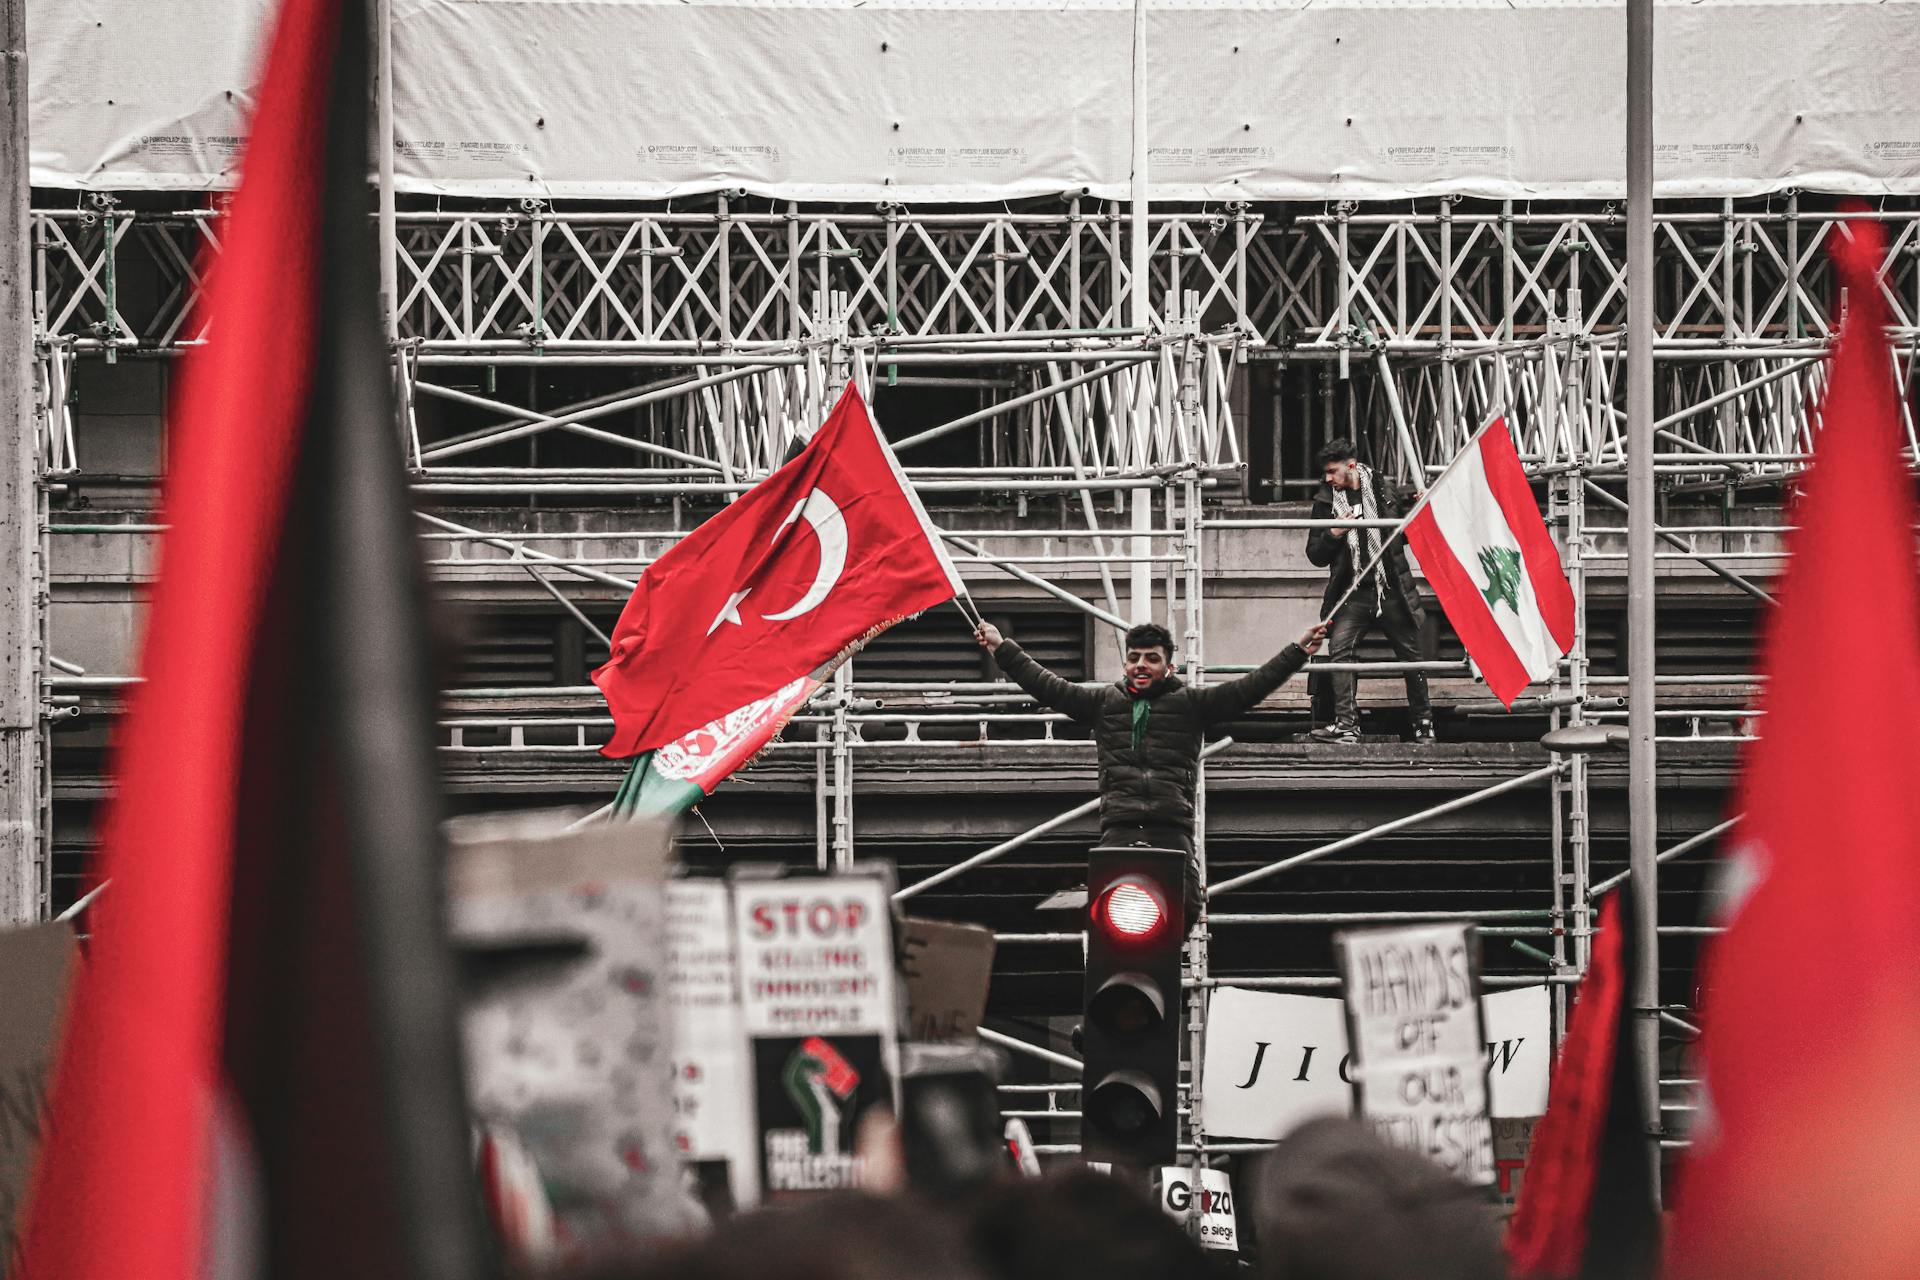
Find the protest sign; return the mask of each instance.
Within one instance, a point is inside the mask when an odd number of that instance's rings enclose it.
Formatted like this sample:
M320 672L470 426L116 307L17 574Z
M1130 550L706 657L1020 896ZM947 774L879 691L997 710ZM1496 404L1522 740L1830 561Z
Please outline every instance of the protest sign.
M1345 989L1356 1106L1381 1137L1394 1145L1424 1154L1472 1185L1489 1185L1495 1180L1476 944L1470 925L1444 924L1341 933L1334 940Z
M1200 1170L1200 1189L1196 1194L1192 1185L1194 1170L1188 1167L1168 1166L1160 1168L1158 1198L1164 1211L1184 1225L1189 1218L1196 1200L1199 1204L1199 1240L1204 1248L1237 1251L1237 1225L1230 1176L1226 1170L1207 1168Z
M1003 1137L1010 1157L1015 1168L1022 1177L1040 1178L1042 1171L1037 1155L1033 1149L1033 1141L1029 1127L1023 1119L1015 1118L1004 1121Z
M1506 1212L1511 1213L1517 1206L1526 1167L1541 1116L1512 1117L1493 1120L1493 1135L1496 1173L1495 1194Z
M1351 1115L1353 1100L1344 1004L1333 998L1222 987L1212 994L1205 1034L1201 1100L1202 1121L1208 1134L1255 1140L1277 1140L1299 1124L1318 1115ZM1543 985L1494 992L1483 996L1493 1117L1532 1117L1544 1111L1551 1055L1549 990Z
M874 873L830 877L736 878L733 887L741 1008L749 1052L761 1187L769 1197L858 1186L863 1178L853 1143L861 1113L879 1103L898 1109L898 998L889 907L889 882Z
M992 931L983 927L908 917L903 923L902 968L907 996L909 1040L920 1042L950 1042L973 1039L985 1010L995 949Z
M463 1026L470 1091L477 1121L489 1130L510 1132L536 1166L552 1201L557 1232L573 1261L614 1251L626 1240L677 1234L699 1225L705 1215L683 1188L666 1081L670 1068L667 1013L664 884L672 828L663 822L635 822L565 830L568 815L537 814L461 820L450 825L450 913L467 987Z
M62 922L0 930L0 1272L13 1252L15 1234L41 1136L41 1124L62 1011L77 951L72 929Z
M710 1198L723 1186L732 1205L751 1204L758 1198L745 1039L740 1015L730 892L726 882L716 879L679 879L666 883L668 1001L672 1051L673 1137L677 1148Z

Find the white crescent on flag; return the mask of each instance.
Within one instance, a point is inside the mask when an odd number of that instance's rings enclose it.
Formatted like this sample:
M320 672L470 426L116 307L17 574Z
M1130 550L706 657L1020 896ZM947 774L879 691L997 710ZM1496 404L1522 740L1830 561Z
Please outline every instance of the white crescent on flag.
M844 568L848 551L848 535L844 519L837 505L820 488L813 488L794 508L775 535L776 540L802 516L816 533L820 546L820 559L816 579L798 601L782 612L762 615L765 620L782 621L799 616L817 607L827 596L837 582Z
M817 487L808 491L778 528L770 541L777 542L796 521L803 516L819 540L820 556L816 577L802 596L786 610L760 616L767 621L784 621L800 616L818 607L828 596L844 571L849 548L849 537L843 514L830 497ZM732 592L705 632L710 636L724 623L744 625L738 606L754 588L748 587Z

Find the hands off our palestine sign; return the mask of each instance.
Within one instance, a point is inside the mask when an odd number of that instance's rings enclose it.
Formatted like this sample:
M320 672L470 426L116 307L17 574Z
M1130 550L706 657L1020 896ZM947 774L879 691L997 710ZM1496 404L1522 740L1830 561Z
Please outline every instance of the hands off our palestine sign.
M1477 955L1470 925L1434 925L1399 929L1346 932L1337 936L1336 947L1344 983L1356 1104L1361 1115L1391 1144L1426 1155L1473 1185L1490 1185L1495 1175Z
M859 1186L863 1177L853 1146L860 1116L873 1105L895 1106L898 1007L887 883L876 876L852 876L735 880L734 903L742 1018L749 1045L760 1183L768 1197Z

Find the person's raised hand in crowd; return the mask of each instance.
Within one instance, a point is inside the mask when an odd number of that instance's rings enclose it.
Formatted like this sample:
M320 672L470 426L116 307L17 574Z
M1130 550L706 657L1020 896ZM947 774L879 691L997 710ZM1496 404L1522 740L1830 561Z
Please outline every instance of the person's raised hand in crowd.
M1315 653L1326 639L1329 623L1322 621L1314 624L1302 635L1298 643L1301 649L1309 655Z
M974 632L975 638L981 647L991 653L995 651L1003 641L1003 637L997 626L982 619L977 625Z

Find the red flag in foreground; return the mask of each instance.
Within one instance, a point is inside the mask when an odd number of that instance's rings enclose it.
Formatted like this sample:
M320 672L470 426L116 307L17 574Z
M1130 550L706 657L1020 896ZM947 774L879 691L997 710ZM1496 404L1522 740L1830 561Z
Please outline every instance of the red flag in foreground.
M163 539L137 690L117 744L99 871L111 884L91 914L95 935L57 1067L16 1280L195 1280L199 1277L468 1277L484 1273L468 1157L450 964L439 914L436 791L418 554L400 470L377 314L367 194L366 12L359 0L286 0L279 15L238 190L205 300L211 345L187 358L172 411Z
M1407 538L1446 615L1493 694L1508 706L1533 681L1549 678L1574 641L1574 599L1504 419L1496 419L1478 432L1436 481L1407 527Z
M1658 1257L1659 1219L1650 1174L1647 1128L1639 1093L1630 987L1632 906L1617 892L1602 906L1590 961L1555 1070L1547 1113L1536 1129L1517 1208L1506 1235L1512 1274L1523 1280L1638 1280L1653 1274Z
M602 754L620 759L666 745L824 667L879 629L954 597L965 588L856 389L850 385L828 419L800 454L685 538L647 569L617 622L609 662L592 674L615 718L615 731Z
M1916 732L1920 729L1920 590L1916 589L1914 486L1900 448L1894 379L1885 338L1887 311L1876 276L1886 250L1879 224L1862 218L1832 250L1848 305L1809 473L1792 513L1791 558L1765 640L1761 735L1744 757L1738 846L1721 868L1723 934L1709 950L1705 973L1702 1101L1691 1149L1679 1180L1670 1274L1681 1277L1911 1277L1920 1274L1920 1107L1911 1078L1920 1054L1920 786L1915 785Z

